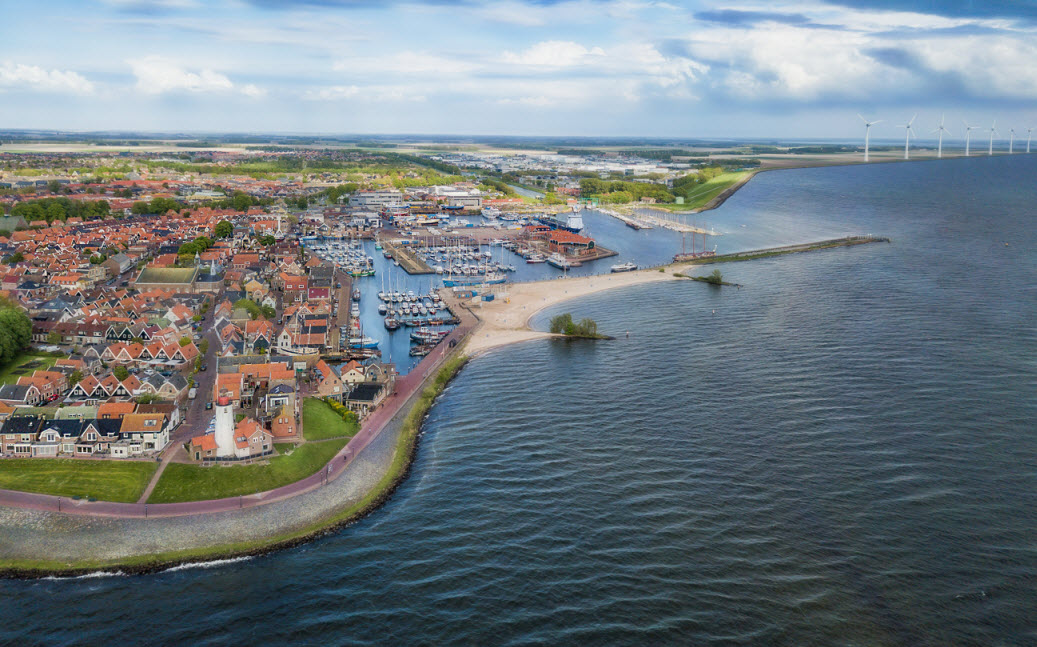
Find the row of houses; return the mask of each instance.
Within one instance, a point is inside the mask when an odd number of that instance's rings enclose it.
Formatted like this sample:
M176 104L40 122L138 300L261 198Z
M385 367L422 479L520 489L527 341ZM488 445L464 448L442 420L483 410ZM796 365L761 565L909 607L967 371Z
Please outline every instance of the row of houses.
M130 458L158 452L168 444L171 427L171 416L163 410L126 414L119 418L65 419L50 419L35 415L17 415L8 417L0 428L0 450L3 454L31 458L83 457L101 456L113 458Z

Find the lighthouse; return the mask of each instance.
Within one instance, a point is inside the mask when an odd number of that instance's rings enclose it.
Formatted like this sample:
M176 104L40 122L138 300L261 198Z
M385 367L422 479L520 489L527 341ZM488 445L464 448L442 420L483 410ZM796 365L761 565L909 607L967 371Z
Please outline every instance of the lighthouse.
M215 429L214 434L217 447L217 457L233 457L237 451L234 437L235 427L233 408L228 397L222 396L217 399L215 418Z

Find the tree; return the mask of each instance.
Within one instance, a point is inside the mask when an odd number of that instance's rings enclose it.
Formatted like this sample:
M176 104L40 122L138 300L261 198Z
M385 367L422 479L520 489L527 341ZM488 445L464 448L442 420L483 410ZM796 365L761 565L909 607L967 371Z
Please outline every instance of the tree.
M24 261L24 255L20 250L7 258L7 264L12 265L19 263Z
M587 318L583 318L576 326L576 334L580 336L590 337L594 337L598 336L597 324L594 320Z
M128 369L124 366L116 366L112 372L115 377L120 381L126 380L129 376Z
M52 331L47 336L47 343L52 345L56 345L62 343L63 339L59 333Z
M218 222L214 229L214 236L217 238L227 238L231 236L233 232L233 225L229 221L225 221Z
M82 380L83 376L80 370L75 370L69 375L68 382L70 388L75 386L78 382Z
M241 191L237 191L233 194L232 203L233 208L237 211L247 211L254 203L253 198Z
M549 327L550 332L554 334L568 334L567 332L573 325L572 317L570 313L565 313L554 317L550 320Z
M184 347L192 343L191 337L187 336L183 336L179 341L179 346Z
M720 270L713 270L713 273L707 276L702 276L699 280L710 284L711 285L724 285L724 275L720 273Z
M21 308L10 301L3 299L0 303L0 366L6 365L20 355L31 339L32 325L28 316Z

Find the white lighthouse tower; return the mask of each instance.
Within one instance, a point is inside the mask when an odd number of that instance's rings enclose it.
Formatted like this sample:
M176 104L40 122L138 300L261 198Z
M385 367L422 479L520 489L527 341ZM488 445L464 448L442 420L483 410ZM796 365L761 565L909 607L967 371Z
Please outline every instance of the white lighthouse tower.
M215 418L215 428L214 432L217 449L217 457L234 457L236 452L236 445L234 437L235 427L233 408L228 397L222 396L217 399Z

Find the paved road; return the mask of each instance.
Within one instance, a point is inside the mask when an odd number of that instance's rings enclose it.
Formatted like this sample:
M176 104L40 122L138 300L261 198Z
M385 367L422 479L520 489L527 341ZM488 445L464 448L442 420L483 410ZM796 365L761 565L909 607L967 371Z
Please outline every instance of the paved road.
M461 319L461 323L427 356L408 374L397 379L395 392L390 396L364 420L360 430L324 468L303 480L272 490L245 496L194 502L160 504L75 501L69 498L0 489L0 506L6 506L91 516L154 518L204 514L256 507L283 500L311 491L336 480L361 451L377 438L380 433L395 416L415 401L425 387L434 379L436 371L447 357L458 351L477 323L476 316L448 297L448 302ZM163 466L168 463L163 455Z
M213 414L212 410L205 409L205 402L210 401L217 372L216 357L219 347L219 337L215 329L215 323L211 308L203 327L203 336L210 343L201 363L207 366L207 371L195 373L197 396L195 400L187 400L187 410L181 425L175 429L170 438L170 442L162 452L160 456L161 463L137 503L144 504L150 495L168 464L178 457L187 458L182 446L189 439L204 433ZM219 296L215 302L219 304Z

